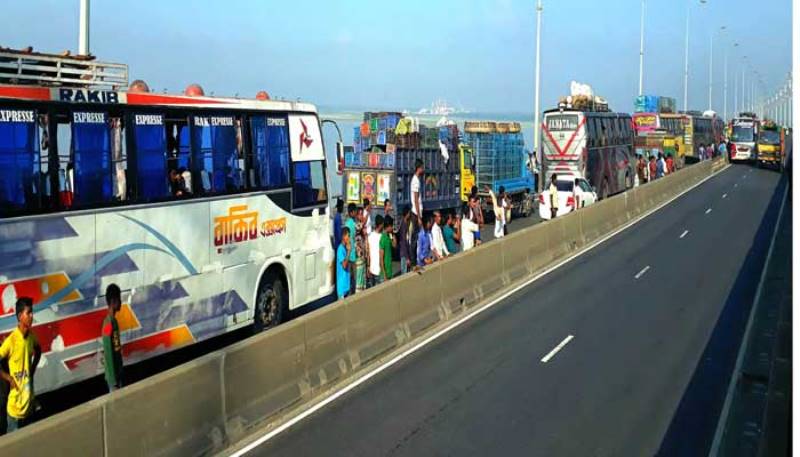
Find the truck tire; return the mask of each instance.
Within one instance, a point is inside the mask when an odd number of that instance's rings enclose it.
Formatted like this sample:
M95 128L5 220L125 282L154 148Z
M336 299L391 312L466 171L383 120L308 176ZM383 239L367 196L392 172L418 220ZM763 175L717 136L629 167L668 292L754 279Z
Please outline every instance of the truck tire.
M275 274L267 272L261 280L256 298L255 313L253 326L254 334L267 330L276 326L283 322L286 317L288 304L287 299L288 293L285 285L282 279Z

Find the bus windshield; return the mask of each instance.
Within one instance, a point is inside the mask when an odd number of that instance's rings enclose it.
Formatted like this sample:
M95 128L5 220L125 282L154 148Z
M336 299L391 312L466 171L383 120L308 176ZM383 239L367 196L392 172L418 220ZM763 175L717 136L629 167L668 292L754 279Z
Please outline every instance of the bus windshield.
M751 127L734 126L731 138L731 141L736 142L754 142L754 135L753 128Z

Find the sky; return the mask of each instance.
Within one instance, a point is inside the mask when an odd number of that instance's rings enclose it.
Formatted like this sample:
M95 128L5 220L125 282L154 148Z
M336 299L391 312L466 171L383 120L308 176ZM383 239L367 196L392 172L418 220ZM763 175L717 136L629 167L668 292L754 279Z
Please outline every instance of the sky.
M483 113L516 113L533 118L536 20L535 0L410 0L387 2L344 0L228 0L139 0L132 2L93 0L91 6L91 52L102 60L129 64L130 80L142 78L154 89L178 93L189 83L199 82L208 94L250 97L265 89L275 98L302 99L329 110L417 110L440 98L452 105ZM689 105L693 109L707 109L710 37L714 34L714 110L722 112L724 53L729 55L729 106L733 103L733 73L741 74L745 54L770 92L784 81L791 67L791 0L710 0L702 6L699 0L646 0L645 39L645 94L673 96L683 105L684 38L687 8L691 9ZM631 112L638 85L641 0L544 0L542 39L542 110L555 106L560 95L567 95L572 79L592 85L596 93L608 99L613 110ZM21 47L30 45L43 52L77 51L78 0L11 0L3 9L0 46Z

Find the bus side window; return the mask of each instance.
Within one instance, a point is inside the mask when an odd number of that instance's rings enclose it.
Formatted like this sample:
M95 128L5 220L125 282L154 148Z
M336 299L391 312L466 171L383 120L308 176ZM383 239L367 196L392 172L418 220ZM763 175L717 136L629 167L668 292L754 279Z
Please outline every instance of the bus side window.
M589 147L593 147L594 145L594 139L596 135L593 119L591 118L586 122L587 142L587 146Z
M111 141L111 127L107 113L99 112L87 112L77 111L72 114L72 152L74 167L73 180L74 203L79 206L84 207L112 201Z
M170 195L167 177L167 145L166 141L163 114L143 113L131 115L130 124L132 128L132 142L133 146L132 155L134 159L136 174L136 195L139 200L144 202L163 199Z
M192 121L192 171L193 179L199 176L203 194L216 194L241 190L243 186L242 175L239 165L236 133L233 116L193 116Z
M20 211L32 211L38 209L38 198L36 194L36 181L39 163L39 138L35 110L11 110L15 114L0 121L0 217Z
M289 144L288 123L285 117L252 116L250 120L250 133L251 155L248 160L255 187L262 188L276 188L289 186Z

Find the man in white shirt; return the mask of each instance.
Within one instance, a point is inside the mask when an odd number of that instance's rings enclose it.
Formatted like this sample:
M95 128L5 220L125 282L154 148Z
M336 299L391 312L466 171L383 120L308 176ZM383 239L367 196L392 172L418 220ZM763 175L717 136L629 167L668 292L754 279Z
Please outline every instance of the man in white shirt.
M372 206L371 208L371 202L367 197L363 201L364 225L367 235L371 234L373 231L373 225L371 215Z
M431 230L432 236L432 248L433 254L436 260L441 260L450 255L450 254L446 246L441 227L442 219L440 211L434 211L434 223Z
M411 180L411 185L410 183L412 213L416 216L417 222L420 226L423 213L423 205L421 193L422 189L421 181L424 171L424 165L421 160L417 159L415 163L415 172Z
M475 246L475 232L479 232L479 227L477 223L473 222L469 217L462 217L461 222L461 238L462 250L465 252L471 249Z
M383 230L384 219L382 215L377 215L375 219L375 230L369 233L367 240L368 247L368 270L369 276L368 287L376 286L382 282L381 267L380 244L381 235Z

